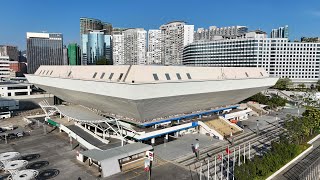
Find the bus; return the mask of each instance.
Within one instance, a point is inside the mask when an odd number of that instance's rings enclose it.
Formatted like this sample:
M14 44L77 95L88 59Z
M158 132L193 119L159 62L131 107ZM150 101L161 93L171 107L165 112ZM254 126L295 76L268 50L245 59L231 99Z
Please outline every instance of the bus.
M0 112L0 119L4 119L12 117L11 116L11 112L9 111L5 112Z

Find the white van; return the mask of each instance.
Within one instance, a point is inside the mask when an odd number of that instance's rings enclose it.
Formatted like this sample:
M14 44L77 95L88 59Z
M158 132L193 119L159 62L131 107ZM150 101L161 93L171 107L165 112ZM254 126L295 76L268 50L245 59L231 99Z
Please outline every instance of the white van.
M11 112L9 111L7 112L0 112L0 119L4 119L12 117L11 116Z

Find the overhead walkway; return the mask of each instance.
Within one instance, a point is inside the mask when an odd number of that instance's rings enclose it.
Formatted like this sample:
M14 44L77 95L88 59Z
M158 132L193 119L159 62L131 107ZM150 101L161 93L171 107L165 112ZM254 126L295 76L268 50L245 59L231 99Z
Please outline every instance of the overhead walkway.
M102 150L104 150L116 147L121 146L121 140L113 138L111 138L107 139L110 141L108 144L104 143L98 139L81 128L75 125L70 125L66 127L76 134L82 138L89 143L98 148Z

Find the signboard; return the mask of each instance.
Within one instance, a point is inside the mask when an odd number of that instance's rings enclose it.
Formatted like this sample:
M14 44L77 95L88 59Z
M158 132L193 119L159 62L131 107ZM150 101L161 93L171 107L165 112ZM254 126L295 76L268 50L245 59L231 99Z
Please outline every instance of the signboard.
M146 151L146 157L151 161L155 160L154 159L154 152L150 151Z

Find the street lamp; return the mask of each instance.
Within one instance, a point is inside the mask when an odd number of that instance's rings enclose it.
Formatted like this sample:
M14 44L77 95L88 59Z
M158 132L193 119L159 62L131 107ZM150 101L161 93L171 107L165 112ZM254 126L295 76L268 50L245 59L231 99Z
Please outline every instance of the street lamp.
M257 118L256 123L257 121L257 135L259 135L259 120Z

